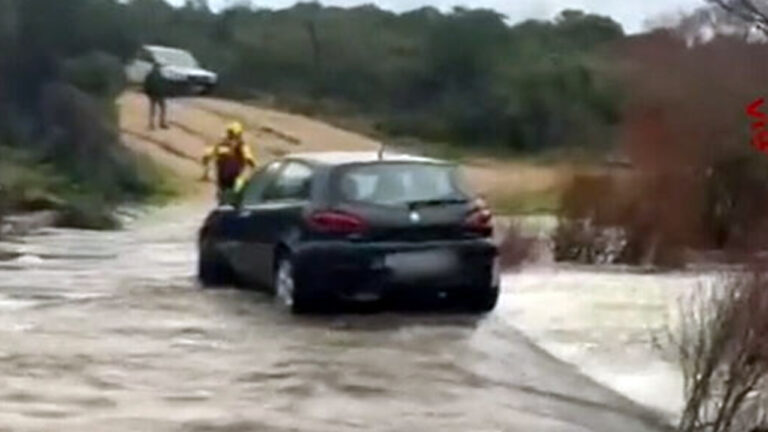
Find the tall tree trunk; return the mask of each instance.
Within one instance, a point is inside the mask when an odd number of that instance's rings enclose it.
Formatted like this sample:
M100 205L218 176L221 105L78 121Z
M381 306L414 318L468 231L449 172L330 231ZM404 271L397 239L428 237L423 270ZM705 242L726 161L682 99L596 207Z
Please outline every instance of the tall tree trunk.
M305 22L305 27L309 37L312 51L312 55L314 72L314 80L312 92L314 97L319 96L322 76L322 63L320 42L317 33L315 20L311 19Z

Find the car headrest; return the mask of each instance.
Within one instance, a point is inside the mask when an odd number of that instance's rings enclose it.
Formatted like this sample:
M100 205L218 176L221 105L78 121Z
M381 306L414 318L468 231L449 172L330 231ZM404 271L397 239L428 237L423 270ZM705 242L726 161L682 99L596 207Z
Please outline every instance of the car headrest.
M405 194L405 189L401 180L397 177L390 175L380 175L376 184L375 191L373 195L378 198L381 199L389 200L398 198Z
M354 179L349 177L345 177L342 182L341 186L344 194L347 198L355 199L359 198L359 188L357 183Z

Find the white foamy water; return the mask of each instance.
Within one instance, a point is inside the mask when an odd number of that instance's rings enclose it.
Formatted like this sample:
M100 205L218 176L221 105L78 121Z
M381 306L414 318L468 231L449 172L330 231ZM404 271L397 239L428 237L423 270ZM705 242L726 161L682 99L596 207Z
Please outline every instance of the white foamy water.
M575 365L583 372L597 381L638 402L656 409L672 421L676 418L683 405L683 390L682 375L673 355L658 347L660 341L663 346L668 325L678 312L678 301L714 278L713 274L670 273L664 274L644 274L580 267L530 268L522 273L505 275L506 297L503 305L506 316L527 335L556 357Z

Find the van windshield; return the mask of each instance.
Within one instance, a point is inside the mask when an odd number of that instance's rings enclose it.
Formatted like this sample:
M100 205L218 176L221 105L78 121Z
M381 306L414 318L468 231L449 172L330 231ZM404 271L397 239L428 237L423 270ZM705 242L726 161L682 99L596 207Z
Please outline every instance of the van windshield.
M359 165L344 168L338 179L337 185L341 196L345 201L360 202L378 205L396 206L422 202L465 202L469 197L469 192L462 174L458 167L446 164L414 163L384 163Z
M189 53L182 50L162 48L155 48L150 50L152 55L160 64L164 65L194 68L198 68L198 64L194 57Z

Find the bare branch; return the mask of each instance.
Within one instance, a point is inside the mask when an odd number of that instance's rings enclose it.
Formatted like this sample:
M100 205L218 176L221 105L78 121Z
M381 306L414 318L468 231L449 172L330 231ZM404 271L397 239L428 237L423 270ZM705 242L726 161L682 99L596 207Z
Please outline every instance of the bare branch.
M709 0L710 3L716 5L726 12L743 20L747 23L753 24L764 33L768 34L768 13L759 7L755 0Z
M685 377L686 405L678 430L682 432L704 431L713 432L745 431L765 425L765 414L761 408L768 383L768 357L764 345L765 330L768 325L768 279L757 272L728 277L711 289L704 287L693 295L681 311L681 325L676 342Z

